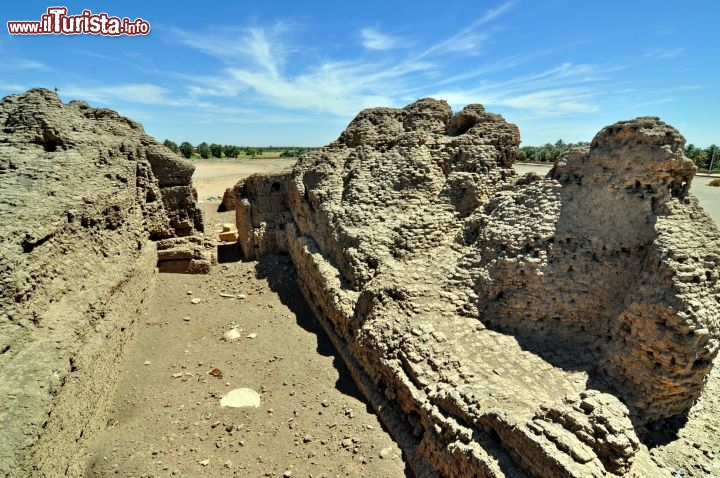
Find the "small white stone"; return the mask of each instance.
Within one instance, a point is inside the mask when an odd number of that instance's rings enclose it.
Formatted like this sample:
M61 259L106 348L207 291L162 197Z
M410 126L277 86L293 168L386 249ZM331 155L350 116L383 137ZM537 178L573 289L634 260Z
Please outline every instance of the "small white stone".
M230 341L234 341L240 338L242 336L241 335L240 331L236 328L232 328L224 334L224 340L230 342Z
M202 301L200 298L192 298L190 302L193 304L197 305L198 304Z
M223 396L220 401L221 407L230 407L234 408L251 407L259 407L261 403L261 397L255 390L248 388L240 388L232 390Z

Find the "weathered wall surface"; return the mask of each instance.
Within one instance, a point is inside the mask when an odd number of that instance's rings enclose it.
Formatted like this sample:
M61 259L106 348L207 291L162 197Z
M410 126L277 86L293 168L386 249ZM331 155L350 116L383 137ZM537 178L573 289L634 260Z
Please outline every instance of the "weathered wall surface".
M287 252L292 256L306 297L365 387L376 406L393 410L391 427L399 431L418 476L596 476L619 475L666 476L638 439L647 424L686 413L700 394L718 347L718 250L720 234L687 191L695 170L682 154L683 139L676 130L651 117L613 125L600 132L589 149L572 152L560 160L548 177L518 176L512 168L519 142L518 128L472 104L454 116L446 103L425 99L401 109L378 108L361 112L336 142L301 158L290 174L251 177L237 186L236 215L242 249L248 258L272 252Z
M103 421L125 344L132 335L134 321L153 278L159 255L154 240L177 241L177 237L193 238L202 228L202 215L189 193L193 165L181 160L144 133L140 125L109 110L92 108L80 101L63 104L55 94L39 89L6 97L0 104L0 307L0 476L80 476L84 462L84 451L91 447L94 434L105 425ZM210 265L206 257L197 256L194 267ZM184 240L183 247L190 249L193 242Z
M546 179L537 179L495 199L466 222L468 243L483 257L479 267L467 267L477 276L480 316L489 323L518 335L539 349L562 346L587 352L575 360L588 366L599 361L601 373L642 423L682 413L698 398L711 362L717 353L718 315L718 275L717 228L688 194L695 167L683 155L684 141L677 131L653 118L643 118L606 127L597 135L588 151L575 151L561 159Z

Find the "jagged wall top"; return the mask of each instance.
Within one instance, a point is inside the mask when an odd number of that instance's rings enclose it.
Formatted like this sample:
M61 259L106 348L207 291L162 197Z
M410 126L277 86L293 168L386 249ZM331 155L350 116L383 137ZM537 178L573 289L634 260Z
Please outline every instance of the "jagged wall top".
M621 121L602 129L593 139L589 147L580 148L563 155L555 166L553 175L562 181L562 175L575 174L592 175L619 186L638 189L643 188L656 193L669 193L673 196L686 197L697 169L692 162L684 156L685 138L673 127L666 124L656 117L641 117L627 121Z
M686 413L700 394L718 350L720 283L720 232L688 192L695 168L682 154L684 140L675 129L654 118L640 118L606 127L589 146L566 153L545 178L533 173L520 178L512 167L520 138L516 127L472 104L453 116L446 103L426 98L402 109L378 108L362 111L334 143L301 157L293 170L276 176L253 176L238 186L237 225L246 256L287 251L295 261L305 296L343 341L380 392L407 416L424 458L445 476L520 476L521 472L492 469L504 449L529 476L605 476L609 473L654 476L655 468L639 446L637 435L648 424ZM588 415L596 406L580 404L595 396L604 410Z
M487 113L482 105L478 104L467 105L462 111L454 114L446 101L424 98L401 109L389 108L373 108L364 110L356 116L334 144L352 148L360 146L386 151L396 145L421 145L432 141L430 137L454 137L465 135L463 141L477 145L484 144L498 146L518 146L520 141L519 130L514 124L508 123L499 115ZM510 149L502 158L502 165L509 167L517 158L517 150Z

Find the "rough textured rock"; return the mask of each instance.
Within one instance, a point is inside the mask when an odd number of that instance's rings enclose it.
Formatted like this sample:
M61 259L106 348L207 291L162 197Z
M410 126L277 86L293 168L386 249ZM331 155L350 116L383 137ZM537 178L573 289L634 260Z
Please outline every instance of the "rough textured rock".
M520 140L517 127L473 104L454 115L446 103L425 98L402 109L378 108L361 112L334 143L301 157L291 173L252 176L237 185L236 216L242 251L249 258L272 252L287 252L293 259L306 297L365 391L402 443L418 476L667 476L640 441L653 426L685 415L700 395L718 349L720 233L688 191L695 169L683 155L683 137L656 118L640 118L603 128L588 149L574 151L561 158L548 176L518 176L512 167Z
M191 251L185 263L198 267L209 263L195 246L203 227L202 216L190 194L190 179L194 168L143 133L142 126L109 110L92 108L79 100L64 105L53 92L37 88L21 95L7 96L0 104L0 317L0 476L80 476L86 453L97 431L101 429L124 347L131 335L145 292L152 284L158 257L155 240L161 240L161 260L173 247Z
M220 204L218 207L217 211L220 212L232 211L236 209L235 201L238 196L238 193L233 186L233 188L227 188L224 193Z

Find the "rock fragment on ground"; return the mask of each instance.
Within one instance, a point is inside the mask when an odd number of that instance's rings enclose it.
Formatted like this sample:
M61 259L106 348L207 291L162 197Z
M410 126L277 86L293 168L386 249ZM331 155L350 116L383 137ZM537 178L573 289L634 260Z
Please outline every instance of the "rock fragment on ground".
M223 396L220 401L220 405L223 407L229 407L236 408L251 407L258 408L261 404L261 397L255 390L248 388L239 388L232 390Z

